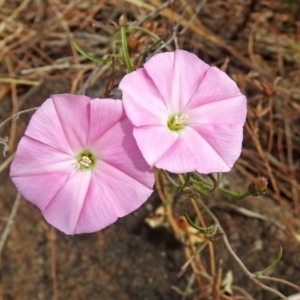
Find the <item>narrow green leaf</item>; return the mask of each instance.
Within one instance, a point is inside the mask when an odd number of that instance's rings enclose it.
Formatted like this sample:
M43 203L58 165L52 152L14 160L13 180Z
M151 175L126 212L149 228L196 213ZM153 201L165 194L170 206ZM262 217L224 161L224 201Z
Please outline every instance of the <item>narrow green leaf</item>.
M256 275L259 279L259 276L263 275L265 273L274 268L281 259L283 254L283 249L280 243L279 244L279 250L278 254L276 258L269 266L262 270L258 272L256 272Z
M73 42L73 44L77 51L83 56L87 58L92 61L94 61L100 63L106 64L106 63L111 61L113 59L109 58L105 59L99 58L96 57L91 55L80 47L76 42Z
M121 41L123 57L124 61L129 72L129 73L133 71L133 69L127 47L126 32L125 27L121 27L120 34L121 32Z

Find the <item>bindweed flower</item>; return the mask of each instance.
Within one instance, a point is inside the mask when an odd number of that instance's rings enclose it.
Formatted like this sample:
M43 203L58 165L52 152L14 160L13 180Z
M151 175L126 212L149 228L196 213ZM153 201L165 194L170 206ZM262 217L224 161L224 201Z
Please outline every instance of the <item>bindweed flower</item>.
M246 115L246 99L241 93L235 82L228 77L224 72L215 67L210 67L193 54L182 50L154 55L143 67L125 76L120 83L119 87L123 94L124 107L128 117L134 125L134 136L143 155L149 165L164 169L176 173L182 173L196 171L205 174L215 172L225 172L230 170L240 154L243 136L243 127Z
M43 104L32 117L24 136L19 143L16 154L11 166L10 175L17 188L25 198L40 208L46 220L52 225L67 234L72 234L92 232L99 230L116 221L118 217L126 215L138 208L150 196L154 182L154 174L142 156L132 134L133 126L125 115L121 101L109 99L91 99L85 96L63 94L54 95Z

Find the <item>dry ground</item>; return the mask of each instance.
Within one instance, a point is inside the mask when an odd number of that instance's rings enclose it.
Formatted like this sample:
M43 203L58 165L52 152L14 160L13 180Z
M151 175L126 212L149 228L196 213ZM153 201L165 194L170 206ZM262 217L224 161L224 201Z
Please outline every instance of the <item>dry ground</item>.
M264 268L276 257L279 241L284 249L284 257L270 274L300 285L300 121L300 3L274 0L218 0L196 1L176 0L171 3L160 0L126 0L122 1L104 0L60 0L0 0L0 123L17 112L41 105L52 93L75 93L82 88L91 72L96 70L86 94L100 98L111 71L110 65L98 65L80 56L73 45L74 40L93 56L114 55L118 63L117 78L123 76L125 68L120 63L121 53L120 38L118 34L120 22L133 29L128 36L128 48L137 68L152 52L170 50L176 47L191 51L208 63L220 67L232 77L247 96L249 109L242 155L231 173L225 176L225 184L240 192L244 190L255 175L261 174L269 178L270 186L267 197L251 197L239 203L216 193L207 202L222 224L234 249L252 273ZM215 292L220 290L220 281L231 269L235 286L242 288L258 300L279 299L254 285L240 270L230 257L221 242L214 242L214 251L206 249L201 257L179 280L175 277L191 249L178 241L171 229L163 227L151 229L144 221L161 203L157 194L133 214L124 218L101 232L73 237L64 235L49 226L35 207L23 199L16 199L17 192L8 176L10 163L18 142L24 131L32 112L13 119L0 127L0 137L9 136L9 151L5 157L0 156L0 194L1 270L0 299L24 300L31 299L158 299L252 299L236 289L232 296L218 296ZM278 289L285 295L296 293L295 289L280 283L265 281L269 285ZM267 221L240 212L238 206L267 216ZM197 271L201 266L216 279L211 281ZM181 205L175 205L172 212L175 217L182 214Z

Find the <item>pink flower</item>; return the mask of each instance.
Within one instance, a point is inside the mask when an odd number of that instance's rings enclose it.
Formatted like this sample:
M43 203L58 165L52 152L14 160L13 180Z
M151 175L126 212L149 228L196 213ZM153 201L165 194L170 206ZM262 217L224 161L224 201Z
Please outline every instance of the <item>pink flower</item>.
M55 227L67 234L73 234L97 231L116 221L118 217L125 216L136 209L147 200L151 193L154 182L154 175L142 156L132 135L133 127L125 115L121 101L109 99L98 99L92 100L85 96L63 94L54 95L43 104L33 116L23 137L20 142L10 171L11 178L24 197L40 208L46 220Z
M123 94L123 101L125 110L128 117L134 125L134 136L143 155L149 165L164 169L176 173L182 173L196 171L207 174L213 172L225 172L230 170L240 154L243 136L243 127L246 115L246 99L240 92L236 84L223 72L215 67L210 67L193 54L182 50L154 55L149 61L145 63L144 67L125 76L120 83L119 87Z

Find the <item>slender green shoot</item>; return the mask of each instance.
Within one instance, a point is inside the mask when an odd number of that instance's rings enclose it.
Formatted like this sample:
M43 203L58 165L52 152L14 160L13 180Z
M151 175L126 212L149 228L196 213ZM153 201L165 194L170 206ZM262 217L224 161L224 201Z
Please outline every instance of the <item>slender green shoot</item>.
M279 246L279 250L278 254L276 258L269 266L262 270L258 272L256 272L256 277L258 278L262 275L263 275L267 272L274 268L281 259L283 254L283 249L280 243Z
M189 225L203 233L206 233L207 232L207 228L201 227L197 225L192 221L187 212L186 205L185 203L184 208L184 215L186 219L189 224Z
M134 70L132 65L131 62L127 46L126 34L126 30L125 27L121 27L120 31L121 35L121 41L123 57L125 63L128 71L130 73Z
M77 51L83 56L90 60L98 63L102 63L105 64L111 61L113 59L109 58L105 59L96 57L90 54L83 49L77 44L79 43L73 42L73 44Z

